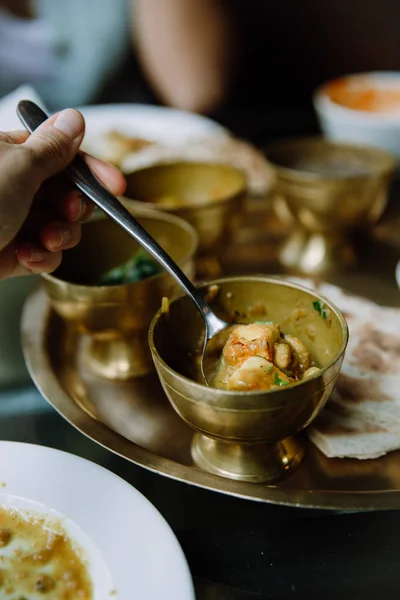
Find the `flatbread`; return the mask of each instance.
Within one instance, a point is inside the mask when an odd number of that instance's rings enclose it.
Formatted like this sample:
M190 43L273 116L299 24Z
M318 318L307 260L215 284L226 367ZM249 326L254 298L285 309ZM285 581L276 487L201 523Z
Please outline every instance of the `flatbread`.
M335 391L324 410L307 431L310 440L328 457L346 457L362 459L376 458L389 452L400 448L400 309L379 306L368 300L347 294L339 288L326 284L315 285L310 281L296 280L323 295L334 303L344 314L348 323L350 336L347 350Z

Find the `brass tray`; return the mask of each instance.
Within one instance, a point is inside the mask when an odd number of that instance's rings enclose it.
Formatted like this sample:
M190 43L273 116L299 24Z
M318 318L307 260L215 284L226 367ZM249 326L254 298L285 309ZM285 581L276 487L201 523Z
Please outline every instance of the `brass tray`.
M177 415L169 404L155 375L132 382L112 382L97 378L85 370L80 360L85 341L61 321L51 310L45 292L39 288L29 298L24 311L22 323L23 345L26 359L32 378L43 395L63 417L88 437L117 454L152 471L205 489L262 502L313 508L327 508L339 510L375 510L400 508L400 452L395 452L377 460L361 461L346 459L326 459L311 443L308 447L305 460L297 472L282 483L272 486L234 481L203 472L193 465L190 453L190 445L193 432ZM265 203L260 206L260 215L253 204L248 223L230 256L226 260L225 269L229 272L276 272L274 264L277 241L285 232L267 215ZM331 281L342 285L386 304L399 304L400 295L394 282L382 265L392 268L399 253L376 239L364 252L367 268L361 267L357 274ZM378 252L380 261L374 262ZM260 234L260 223L264 230Z

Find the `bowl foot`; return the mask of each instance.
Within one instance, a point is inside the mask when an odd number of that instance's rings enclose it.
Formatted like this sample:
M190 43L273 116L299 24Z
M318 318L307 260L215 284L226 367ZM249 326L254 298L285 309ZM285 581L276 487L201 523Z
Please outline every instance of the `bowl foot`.
M145 341L140 339L136 336L128 337L113 337L107 338L92 338L88 340L88 344L84 347L82 359L87 368L94 374L103 378L122 381L147 375L153 371L153 365L150 352Z
M282 265L291 270L307 275L317 276L339 271L353 267L356 263L356 254L349 241L341 235L309 234L305 230L297 229L292 234L283 246L280 252L280 261Z
M271 483L276 482L290 475L300 464L304 456L305 446L304 439L300 436L291 437L274 444L261 443L257 444L242 444L219 441L197 432L193 438L191 451L194 462L201 469L220 476L242 481L258 483Z

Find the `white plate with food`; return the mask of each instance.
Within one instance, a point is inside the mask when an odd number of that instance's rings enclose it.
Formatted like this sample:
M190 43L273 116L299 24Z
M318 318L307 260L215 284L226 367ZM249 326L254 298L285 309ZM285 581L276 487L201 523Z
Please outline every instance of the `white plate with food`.
M64 452L36 445L1 441L0 446L0 595L3 600L24 597L34 600L44 597L71 600L100 600L114 598L121 600L173 598L177 600L194 600L194 591L189 569L181 549L173 533L161 515L140 493L122 479L98 465Z
M230 132L217 123L203 116L171 108L136 104L117 104L113 105L85 106L79 108L86 120L86 133L83 145L85 151L118 166L123 172L127 173L152 164L177 160L185 160L231 164L242 169L247 174L250 192L261 196L269 191L271 184L271 174L263 154L252 145L231 135Z

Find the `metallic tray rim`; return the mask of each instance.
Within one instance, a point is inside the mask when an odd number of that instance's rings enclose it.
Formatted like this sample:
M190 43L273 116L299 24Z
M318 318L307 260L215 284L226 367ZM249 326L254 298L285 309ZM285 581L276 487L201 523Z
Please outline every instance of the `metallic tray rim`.
M175 461L158 455L135 444L92 416L75 402L60 384L48 358L45 345L46 335L46 324L51 310L44 290L40 287L30 294L24 308L21 321L22 347L29 372L38 390L54 409L75 428L93 441L119 456L135 464L153 472L190 485L236 497L261 502L303 508L356 511L391 510L400 509L400 489L361 491L319 490L297 490L231 480L204 472L195 467L181 464Z

